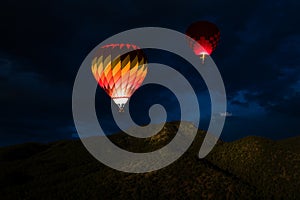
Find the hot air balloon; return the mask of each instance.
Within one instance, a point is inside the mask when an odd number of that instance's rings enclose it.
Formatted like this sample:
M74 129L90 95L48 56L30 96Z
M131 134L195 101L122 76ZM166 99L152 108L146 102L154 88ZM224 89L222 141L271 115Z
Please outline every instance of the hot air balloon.
M101 47L96 54L92 62L92 72L95 78L99 85L112 99L118 106L120 112L122 112L126 103L133 93L139 88L143 81L147 73L147 60L145 55L141 49L135 45L131 44L110 44Z
M220 32L217 26L214 24L210 22L206 21L198 21L196 22L195 22L189 26L186 32L187 37L188 35L188 41L190 46L193 50L196 55L199 55L202 60L202 63L204 63L205 57L207 55L211 55L211 54L215 49L220 39ZM195 40L191 40L191 38L193 39Z

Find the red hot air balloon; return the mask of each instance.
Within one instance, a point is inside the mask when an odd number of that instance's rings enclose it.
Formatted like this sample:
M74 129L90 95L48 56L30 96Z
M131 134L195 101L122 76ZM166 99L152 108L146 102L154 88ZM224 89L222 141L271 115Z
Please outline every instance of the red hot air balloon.
M147 73L147 60L145 55L141 49L135 45L131 44L111 44L100 47L98 51L92 62L92 66L91 69L94 76L100 87L104 89L105 91L113 100L118 106L120 112L123 111L124 106L133 93L140 87ZM127 49L131 51L126 53L125 53Z
M211 54L215 49L220 39L220 32L217 26L214 24L210 22L206 21L198 21L196 22L195 22L189 26L186 32L186 35L190 37L188 37L188 41L190 46L193 50L195 54L200 56L202 60L203 63L206 55L211 55ZM195 40L197 42L194 42L191 38Z

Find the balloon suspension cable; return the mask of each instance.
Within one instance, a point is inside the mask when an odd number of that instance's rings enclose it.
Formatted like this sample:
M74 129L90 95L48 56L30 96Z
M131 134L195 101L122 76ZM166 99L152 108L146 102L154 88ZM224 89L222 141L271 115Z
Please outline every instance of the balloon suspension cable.
M205 58L205 54L201 54L200 57L201 61L202 59L202 64L204 64Z

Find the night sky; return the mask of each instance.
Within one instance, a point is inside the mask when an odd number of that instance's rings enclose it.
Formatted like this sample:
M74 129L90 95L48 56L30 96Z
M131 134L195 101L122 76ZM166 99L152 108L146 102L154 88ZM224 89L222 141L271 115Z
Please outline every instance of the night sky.
M152 26L170 28L183 33L190 24L199 20L208 20L216 24L222 33L219 45L212 56L222 75L228 97L228 111L233 115L227 118L221 138L230 141L250 135L257 135L274 139L279 139L299 135L300 103L300 37L299 16L300 4L298 0L250 1L156 1L138 1L134 0L120 1L81 1L77 0L27 1L17 1L1 2L0 89L0 142L1 146L32 141L43 142L75 138L77 134L72 117L72 89L76 74L83 60L92 49L105 39L122 31L134 28ZM146 86L135 93L130 102L130 110L137 123L147 123L149 106L154 103L165 105L168 112L168 121L179 119L178 104L170 92L157 86ZM203 118L199 128L206 128L210 106L205 85L192 68L177 56L167 52L158 52L149 50L149 61L170 65L189 78L199 98ZM111 117L111 113L107 107L110 103L110 98L98 87L96 98L98 111L102 108L100 123L105 124L107 133L118 131Z

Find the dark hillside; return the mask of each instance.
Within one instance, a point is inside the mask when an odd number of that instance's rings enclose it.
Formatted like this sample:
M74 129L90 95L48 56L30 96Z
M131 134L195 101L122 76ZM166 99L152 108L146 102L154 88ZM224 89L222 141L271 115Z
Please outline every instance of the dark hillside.
M89 154L80 141L61 141L48 144L37 144L33 143L1 148L0 153L0 189L1 199L268 199L272 198L299 199L300 195L299 190L300 186L299 179L300 155L295 141L300 137L282 141L273 141L257 137L248 137L231 143L219 142L212 152L204 159L199 159L197 155L205 132L199 130L196 139L188 151L179 159L169 166L155 172L140 174L131 174L117 171L106 166L97 161ZM159 134L147 139L136 139L121 133L111 136L111 140L116 144L128 150L139 152L145 152L160 148L173 138L178 126L177 122L168 123ZM192 125L186 124L187 135ZM293 145L288 145L290 140Z

